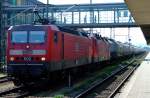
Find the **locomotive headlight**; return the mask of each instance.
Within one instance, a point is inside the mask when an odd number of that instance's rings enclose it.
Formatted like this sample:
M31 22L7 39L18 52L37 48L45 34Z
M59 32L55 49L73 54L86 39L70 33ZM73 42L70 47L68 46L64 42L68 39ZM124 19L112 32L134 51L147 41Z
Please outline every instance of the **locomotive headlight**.
M14 57L10 57L10 61L14 61Z
M41 60L44 61L47 59L44 57L42 57Z

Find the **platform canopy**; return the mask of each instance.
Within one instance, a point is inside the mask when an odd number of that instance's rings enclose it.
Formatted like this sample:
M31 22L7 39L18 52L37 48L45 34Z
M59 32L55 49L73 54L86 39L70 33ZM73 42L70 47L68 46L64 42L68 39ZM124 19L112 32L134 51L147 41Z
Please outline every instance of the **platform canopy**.
M125 0L125 2L127 5L131 13L134 18L136 23L140 26L143 32L148 43L150 44L150 0Z

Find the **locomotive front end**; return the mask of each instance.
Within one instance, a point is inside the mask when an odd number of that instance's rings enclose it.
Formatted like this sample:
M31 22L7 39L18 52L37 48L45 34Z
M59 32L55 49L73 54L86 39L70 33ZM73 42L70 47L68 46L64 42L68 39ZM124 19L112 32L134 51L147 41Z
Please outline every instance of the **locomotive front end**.
M47 28L43 26L23 25L25 26L15 26L10 28L8 32L7 41L7 67L8 75L19 79L22 80L20 79L38 78L42 77L42 74L43 76L46 69L46 66L45 66L48 60L47 53L48 52L47 49Z

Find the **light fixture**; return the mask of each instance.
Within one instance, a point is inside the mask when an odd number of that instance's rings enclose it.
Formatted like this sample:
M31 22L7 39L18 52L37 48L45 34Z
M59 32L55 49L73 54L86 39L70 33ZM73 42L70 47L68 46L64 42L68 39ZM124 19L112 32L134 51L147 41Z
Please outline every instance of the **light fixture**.
M44 61L47 59L44 57L42 57L41 60Z
M14 57L10 57L10 61L14 61Z

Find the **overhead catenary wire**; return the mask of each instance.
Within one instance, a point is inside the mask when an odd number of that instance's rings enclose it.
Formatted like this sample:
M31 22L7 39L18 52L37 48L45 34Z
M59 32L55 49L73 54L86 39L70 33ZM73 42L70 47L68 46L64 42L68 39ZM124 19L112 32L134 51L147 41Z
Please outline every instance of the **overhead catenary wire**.
M29 8L27 9L23 11L22 11L16 15L6 20L9 21L15 18L21 14L22 14L28 11L29 10L33 9L33 8ZM35 5L34 9L38 4L37 2L39 1L33 2L35 1L29 0L26 1L33 3Z
M9 21L10 21L18 16L19 16L24 13L30 10L37 9L38 4L37 6L36 4L35 7L31 7L22 11L14 16L6 20ZM66 12L76 6L78 5L76 4L73 5L62 12L62 13ZM41 10L47 8L45 7L44 7L39 10ZM55 17L58 17L60 15L62 14L60 14Z
M29 8L27 9L23 11L22 11L16 15L6 20L9 21L13 19L22 14L34 8Z

